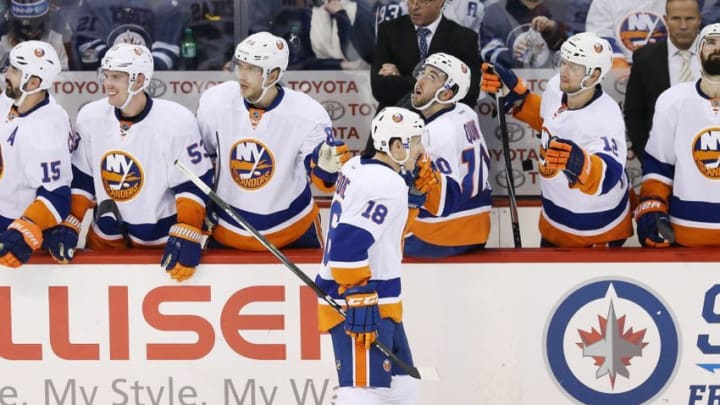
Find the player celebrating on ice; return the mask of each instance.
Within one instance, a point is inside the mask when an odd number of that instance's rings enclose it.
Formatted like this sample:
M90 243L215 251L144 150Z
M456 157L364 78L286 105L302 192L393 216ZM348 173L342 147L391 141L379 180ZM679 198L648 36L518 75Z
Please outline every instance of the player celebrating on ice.
M412 358L402 321L402 304L400 300L403 234L409 217L409 185L414 187L411 197L415 205L421 205L424 196L418 189L437 186L437 176L430 168L429 159L418 160L423 151L424 122L418 114L399 107L387 107L378 113L371 123L371 142L362 156L354 157L343 166L330 209L330 225L321 268L316 280L318 285L333 298L345 304L346 316L344 320L331 306L320 300L319 321L321 330L331 332L340 387L336 401L337 405L382 405L387 404L408 405L416 403L416 385L414 380L372 345L377 339L406 363L412 367ZM417 178L412 177L417 165Z
M499 66L483 65L482 90L492 94L501 91L504 98L503 109L541 133L540 163L542 207L539 223L541 246L579 247L600 246L621 246L633 232L629 193L629 181L624 169L626 158L625 128L621 111L616 102L604 93L600 84L612 66L612 51L607 41L590 32L573 35L561 47L560 73L550 79L542 96L530 92L514 73Z
M313 200L308 179L322 191L332 191L340 168L350 156L345 144L334 140L330 118L323 107L307 95L282 86L278 83L288 64L289 50L285 40L266 32L261 32L249 36L236 47L234 58L235 79L207 89L201 97L197 114L201 132L209 153L215 162L218 177L215 183L218 195L231 206L276 247L316 248L321 246L321 233L319 221L319 209ZM217 210L217 224L213 230L213 244L245 250L265 250L263 246L222 210Z
M0 123L1 143L0 150L0 230L0 264L9 267L18 267L27 262L34 251L40 248L43 242L43 231L58 224L69 213L70 199L70 184L72 176L68 140L70 133L70 123L66 112L49 94L48 90L61 69L60 61L55 50L50 44L40 41L25 41L11 49L5 72L5 97L0 98L3 119Z
M178 158L207 183L212 180L212 168L201 140L196 120L190 111L175 102L152 98L144 91L149 85L153 72L153 56L145 46L121 43L113 46L103 57L101 68L103 87L108 97L86 105L79 111L76 123L77 147L73 154L72 204L70 214L64 222L53 230L48 238L48 246L53 257L63 264L72 260L77 245L80 222L91 205L99 202L94 221L88 233L86 246L92 249L166 246L160 263L174 280L182 281L192 276L200 260L201 244L201 228L205 215L205 194L172 165Z

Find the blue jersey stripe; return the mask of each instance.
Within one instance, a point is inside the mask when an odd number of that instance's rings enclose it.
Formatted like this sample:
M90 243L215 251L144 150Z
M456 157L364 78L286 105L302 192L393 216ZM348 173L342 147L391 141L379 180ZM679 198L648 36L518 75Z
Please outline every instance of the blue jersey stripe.
M677 218L690 221L709 223L720 223L720 203L715 202L693 201L682 200L676 196L671 196L670 198L669 211L670 215Z
M263 231L276 226L296 216L312 204L312 198L309 185L306 185L303 191L290 205L287 209L270 214L260 214L249 212L233 206L233 210L259 231ZM234 226L242 229L243 227L227 215L223 210L211 205L210 209L214 211L221 219Z
M589 213L575 213L567 209L558 206L548 199L542 197L542 206L544 211L548 218L575 230L588 231L599 229L604 227L621 217L625 211L628 200L628 195L626 192L617 206L609 210Z

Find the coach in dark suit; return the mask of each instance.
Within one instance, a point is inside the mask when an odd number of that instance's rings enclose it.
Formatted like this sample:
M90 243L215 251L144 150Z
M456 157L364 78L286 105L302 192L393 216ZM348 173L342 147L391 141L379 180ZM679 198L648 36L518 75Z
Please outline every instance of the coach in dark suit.
M624 103L624 115L627 134L632 143L632 148L635 155L642 160L652 123L656 101L660 94L672 85L685 81L693 81L699 79L700 65L692 44L699 31L701 19L697 0L668 0L666 4L666 13L664 17L668 28L668 39L647 45L634 51L633 60Z
M469 93L462 102L474 108L479 94L480 62L477 46L478 42L476 33L442 16L442 10L445 0L408 0L408 15L379 24L376 50L371 71L371 83L373 96L379 101L378 111L386 106L397 105L409 107L409 95L415 85L415 79L412 75L414 69L419 62L429 55L438 52L444 52L457 57L466 63L471 68L471 84Z

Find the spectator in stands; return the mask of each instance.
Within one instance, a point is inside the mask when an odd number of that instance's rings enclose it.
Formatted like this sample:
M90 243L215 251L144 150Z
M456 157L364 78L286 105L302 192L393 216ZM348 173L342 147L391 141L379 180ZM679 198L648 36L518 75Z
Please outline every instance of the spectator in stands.
M56 51L61 63L62 70L68 70L68 56L65 49L62 36L50 28L50 4L48 0L10 0L9 15L9 29L8 33L0 37L0 56L5 56L18 43L30 40L41 40L51 44Z
M643 158L645 146L649 136L656 101L660 94L672 85L687 81L696 81L700 76L700 62L693 44L699 31L701 17L697 0L667 0L664 20L668 28L668 38L655 42L635 51L623 107L628 137L631 141L633 152L639 159Z
M507 0L507 2L496 2L488 4L485 9L485 13L481 33L481 53L482 59L490 63L508 68L533 67L550 67L552 60L549 44L557 48L566 37L564 33L564 25L558 24L553 27L540 23L546 20L538 20L534 27L531 23L537 17L542 16L552 21L552 15L547 5L541 0Z
M643 46L667 38L667 27L662 17L665 12L666 0L651 0L642 2L622 0L593 0L587 14L586 31L596 33L610 42L614 53L613 68L628 67L631 62L633 51Z
M442 15L445 0L407 0L409 14L381 24L378 29L377 46L371 70L371 83L373 96L379 101L378 110L391 105L410 107L410 95L415 83L414 70L428 55L438 52L444 52L457 57L470 67L472 80L470 90L462 102L472 107L476 104L479 91L479 66L480 60L477 47L477 34L471 30L460 25L446 18Z
M155 64L155 70L170 70L176 68L180 50L179 45L182 33L183 27L180 11L177 0L161 0L157 1L145 0L95 0L83 2L77 16L72 44L74 69L83 70L93 70L98 68L103 55L112 43L108 42L110 34L120 26L134 25L145 33L137 36L150 38L150 43L145 44L152 52Z
M684 82L671 87L661 94L656 103L652 126L643 161L643 180L639 204L635 213L639 241L643 246L661 248L675 245L692 247L711 246L720 247L720 217L717 212L720 205L720 189L717 184L720 179L720 145L718 141L718 100L720 96L720 22L706 26L700 33L696 42L702 69L701 78L696 82Z

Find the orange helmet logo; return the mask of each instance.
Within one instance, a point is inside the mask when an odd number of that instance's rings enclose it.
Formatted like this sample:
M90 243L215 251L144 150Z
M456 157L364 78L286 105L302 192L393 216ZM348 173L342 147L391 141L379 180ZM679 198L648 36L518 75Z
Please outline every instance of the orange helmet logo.
M44 56L45 52L42 48L35 48L34 51L34 55L39 58Z
M284 47L284 45L282 41L280 40L279 39L276 43L277 48L280 50L282 50Z
M392 115L392 120L397 123L400 123L402 120L403 122L403 115L399 113L396 113Z

